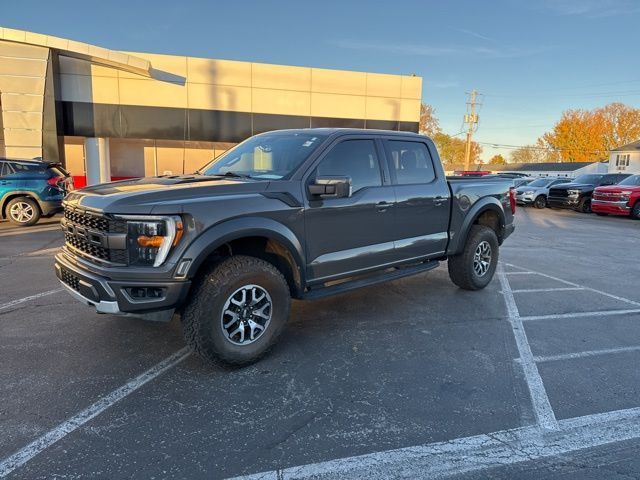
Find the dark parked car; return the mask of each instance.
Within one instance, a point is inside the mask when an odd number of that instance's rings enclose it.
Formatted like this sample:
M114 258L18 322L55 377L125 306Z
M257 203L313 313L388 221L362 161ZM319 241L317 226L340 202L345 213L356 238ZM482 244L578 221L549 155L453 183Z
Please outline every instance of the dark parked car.
M177 308L180 312L186 340L204 359L242 365L256 360L277 340L289 316L290 298L313 299L430 270L447 259L450 278L459 287L470 290L482 289L491 281L497 265L499 246L514 228L515 195L509 180L477 178L447 181L436 149L430 138L410 133L350 129L304 129L264 133L244 141L193 175L166 176L109 183L73 192L65 199L65 216L62 223L66 244L56 258L56 275L73 296L103 313L136 315L158 320L169 320Z
M558 185L550 188L547 203L549 207L562 208L570 208L585 213L591 213L591 200L594 189L599 186L609 185L613 185L618 183L629 176L629 174L586 174L578 177L569 183Z
M0 158L0 217L5 218L16 225L25 226L35 225L41 217L49 217L62 210L62 201L66 193L74 188L72 179L59 163L53 163L37 160L19 160Z

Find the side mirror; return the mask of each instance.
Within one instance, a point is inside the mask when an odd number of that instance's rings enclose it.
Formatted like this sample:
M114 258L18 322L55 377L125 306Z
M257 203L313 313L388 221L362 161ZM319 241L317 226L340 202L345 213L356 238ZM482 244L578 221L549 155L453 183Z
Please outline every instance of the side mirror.
M325 198L345 198L351 196L351 178L347 176L318 176L308 187L310 195Z

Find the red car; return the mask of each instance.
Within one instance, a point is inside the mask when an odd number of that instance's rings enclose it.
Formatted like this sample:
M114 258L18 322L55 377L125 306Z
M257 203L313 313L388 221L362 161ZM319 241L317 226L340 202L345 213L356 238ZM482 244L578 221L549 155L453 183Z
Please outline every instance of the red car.
M591 205L592 211L600 215L608 215L606 214L630 216L636 219L640 219L640 175L632 175L617 184L613 185L597 187L593 194Z

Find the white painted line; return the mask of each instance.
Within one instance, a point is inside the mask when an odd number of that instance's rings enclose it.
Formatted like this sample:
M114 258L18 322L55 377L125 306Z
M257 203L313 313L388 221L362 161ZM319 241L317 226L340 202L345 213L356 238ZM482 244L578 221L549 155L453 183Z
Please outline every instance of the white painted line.
M44 450L74 431L147 383L181 362L191 355L189 347L184 347L132 380L97 401L88 407L59 425L20 450L9 457L0 462L0 478L4 478L14 470L22 466Z
M630 304L636 306L640 306L640 302L635 301L630 299L612 294L604 291L581 285L571 282L543 273L535 271L532 271L532 273L566 284L575 287L581 287L589 291L600 294L604 296ZM505 263L505 265L516 268L523 268L512 264Z
M61 288L58 288L56 289L50 290L15 300L2 304L0 304L0 310L4 310L29 301L33 300L50 295L61 292L65 289Z
M537 356L533 358L538 363L543 362L558 361L582 358L596 356L640 351L640 346L631 346L629 347L622 347L607 349L596 350L576 352L572 353L547 356Z
M561 287L557 288L544 288L522 289L518 289L512 290L512 293L539 293L546 292L569 291L574 291L585 290L585 287Z
M342 480L368 480L374 478L419 478L438 479L461 475L465 473L568 454L575 451L640 438L640 409L636 408L558 421L559 429L551 431L530 427L502 431L447 441L374 453L254 474L235 478L235 480L283 480L302 479L325 480L338 478Z
M0 237L7 237L11 236L22 235L32 233L37 233L58 230L62 233L59 223L54 225L33 228L25 227L21 227L21 229L17 230L4 231L4 232L0 230Z
M555 314L531 316L520 317L522 321L531 321L555 319L566 319L588 317L613 316L640 313L640 309L627 309L625 310L606 310L600 311L578 312L559 314Z
M537 273L538 272L526 271L508 271L503 273L506 275L536 275Z
M558 424L541 377L534 359L519 313L506 273L500 264L497 272L506 306L509 320L516 342L522 367L525 375L538 425L544 429L552 430L558 428Z

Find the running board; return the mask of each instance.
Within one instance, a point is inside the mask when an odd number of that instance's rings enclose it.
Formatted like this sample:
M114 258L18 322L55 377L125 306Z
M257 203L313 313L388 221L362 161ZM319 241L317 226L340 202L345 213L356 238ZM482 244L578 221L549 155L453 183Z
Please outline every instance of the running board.
M406 277L431 270L439 266L439 261L434 260L415 265L407 266L399 266L391 271L386 270L380 273L371 275L364 278L359 278L355 280L351 280L329 286L323 286L312 288L303 294L303 299L317 299L337 294L346 292L360 288Z

